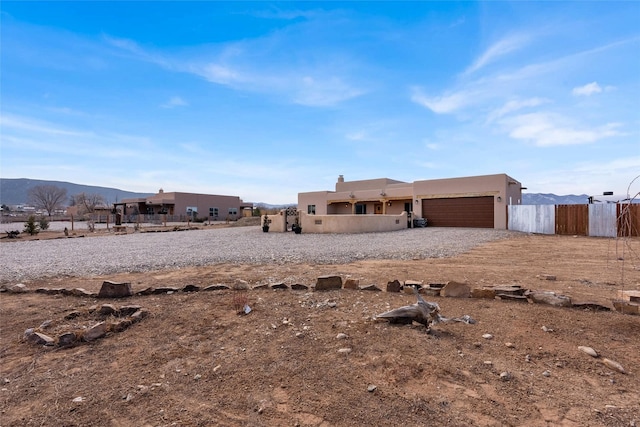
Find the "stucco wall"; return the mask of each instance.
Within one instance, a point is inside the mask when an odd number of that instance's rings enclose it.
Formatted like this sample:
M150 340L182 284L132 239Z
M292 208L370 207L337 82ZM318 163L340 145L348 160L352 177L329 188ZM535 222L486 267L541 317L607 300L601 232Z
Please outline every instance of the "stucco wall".
M406 212L396 215L311 215L301 212L300 216L300 220L302 228L302 233L360 233L373 232L394 231L407 228L407 216Z

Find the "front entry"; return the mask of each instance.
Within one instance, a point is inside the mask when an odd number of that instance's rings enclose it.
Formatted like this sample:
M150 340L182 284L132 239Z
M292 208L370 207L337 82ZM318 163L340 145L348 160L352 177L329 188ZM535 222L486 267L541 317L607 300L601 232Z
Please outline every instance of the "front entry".
M375 203L374 206L374 213L377 214L382 214L383 212L383 204L381 203Z

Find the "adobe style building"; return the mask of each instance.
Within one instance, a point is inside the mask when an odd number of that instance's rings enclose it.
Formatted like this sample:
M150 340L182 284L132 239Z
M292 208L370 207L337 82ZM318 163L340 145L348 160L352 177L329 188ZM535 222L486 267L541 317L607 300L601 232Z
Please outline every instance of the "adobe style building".
M298 209L308 215L397 215L407 211L408 227L413 225L412 219L425 218L429 226L507 229L507 206L521 204L523 186L520 182L505 174L430 180L422 180L409 183L386 178L354 181L345 181L341 174L333 191L317 191L298 194Z
M242 217L245 209L251 210L252 205L244 202L237 196L214 195L178 192L164 192L161 188L158 193L149 197L125 199L113 205L123 215L141 214L146 215L166 215L192 218L205 218L212 221L235 220Z

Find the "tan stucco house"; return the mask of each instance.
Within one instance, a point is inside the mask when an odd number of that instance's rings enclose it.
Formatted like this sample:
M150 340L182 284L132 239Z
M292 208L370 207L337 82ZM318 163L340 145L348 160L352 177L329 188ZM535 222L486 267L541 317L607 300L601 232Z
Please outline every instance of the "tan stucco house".
M236 220L242 217L245 210L250 209L252 205L244 202L237 196L214 195L178 192L164 192L161 188L158 193L152 196L140 198L124 199L113 206L123 215L141 214L148 215L166 215L189 218L205 218L213 221L226 220Z
M490 175L406 182L386 178L352 181L346 181L342 175L338 179L334 191L321 191L298 193L298 209L308 215L367 215L372 214L397 215L407 211L408 227L413 225L413 219L425 218L429 226L507 229L507 205L521 204L523 186L520 182L505 174Z

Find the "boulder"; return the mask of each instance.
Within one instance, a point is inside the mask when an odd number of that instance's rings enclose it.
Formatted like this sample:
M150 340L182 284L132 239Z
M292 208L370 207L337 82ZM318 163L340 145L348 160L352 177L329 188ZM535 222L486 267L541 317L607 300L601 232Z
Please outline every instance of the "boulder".
M75 333L71 332L67 332L62 334L58 337L58 341L57 345L61 347L68 347L74 345L77 341L77 337Z
M118 311L116 307L114 305L110 304L104 304L100 307L99 312L100 314L106 316L113 315L117 315Z
M133 295L132 287L130 282L122 282L104 281L98 294L98 298L120 298L129 297Z
M28 290L25 284L19 283L18 284L11 286L8 288L8 292L13 293L26 293L29 291Z
M129 316L141 309L141 306L137 305L128 305L126 306L122 306L120 309L120 315L123 316Z
M184 292L196 292L200 290L200 287L196 285L192 284L187 284L189 285L184 286L182 290Z
M27 341L32 344L38 345L53 346L55 343L55 339L49 336L38 332L35 332L27 336Z
M179 291L179 288L175 287L164 286L166 287L161 287L153 289L153 293L154 295L163 294L171 294Z
M230 288L229 286L222 284L211 284L213 285L209 285L202 289L202 291L208 291L225 290L229 290Z
M296 284L298 283L294 284L291 287L292 290L300 290L305 291L303 290L307 290L310 288L306 285L302 284Z
M446 297L465 298L469 298L471 294L470 286L466 284L453 281L449 281L442 289L440 293L441 296Z
M394 280L387 283L386 290L388 292L400 292L402 289L402 285L398 280Z
M494 299L496 295L496 293L494 289L490 288L475 288L471 290L471 297L473 298L490 299Z
M534 303L542 304L546 304L558 307L568 307L572 306L570 297L563 295L558 295L553 292L547 291L535 291L528 294L528 299Z
M255 286L251 289L256 290L264 290L268 289L268 285L266 284L260 284Z
M344 289L348 289L357 290L359 287L359 279L357 279L349 278L345 280L343 286Z
M100 322L85 331L83 335L83 339L89 342L105 336L108 331L108 326L106 322Z
M281 283L270 284L269 288L273 290L288 290L289 288L286 284L282 283Z
M342 289L342 279L340 276L330 275L322 276L317 278L315 289L317 291L334 290L338 289Z
M96 294L88 291L82 288L75 288L71 290L71 294L75 296L82 297L86 297L93 298L97 296Z

